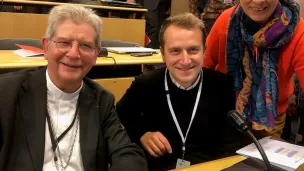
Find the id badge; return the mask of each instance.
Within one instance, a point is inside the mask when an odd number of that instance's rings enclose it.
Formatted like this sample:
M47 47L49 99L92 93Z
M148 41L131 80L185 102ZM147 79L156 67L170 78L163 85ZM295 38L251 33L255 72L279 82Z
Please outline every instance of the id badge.
M183 168L189 166L190 166L190 162L185 160L183 160L179 158L177 159L176 168Z

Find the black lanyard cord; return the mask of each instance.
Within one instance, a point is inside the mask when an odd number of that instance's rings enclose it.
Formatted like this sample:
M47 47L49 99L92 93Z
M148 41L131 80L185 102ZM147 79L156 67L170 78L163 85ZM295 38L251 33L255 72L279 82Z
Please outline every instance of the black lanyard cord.
M54 131L52 127L52 123L51 121L49 107L46 115L46 117L48 124L49 132L52 145L52 148L54 152L55 152L58 145L58 144L68 132L71 129L75 122L77 116L79 112L79 100L77 103L77 106L74 117L72 122L66 130L57 138L55 138Z

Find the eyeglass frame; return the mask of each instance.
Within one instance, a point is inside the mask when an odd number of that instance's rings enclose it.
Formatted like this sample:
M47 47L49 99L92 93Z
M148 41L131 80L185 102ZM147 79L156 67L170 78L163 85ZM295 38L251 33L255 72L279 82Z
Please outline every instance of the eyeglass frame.
M61 52L64 53L66 53L72 49L73 43L70 41L63 41L65 40L60 41L49 39L51 42L55 43L56 48ZM93 55L97 48L98 47L89 47L92 48L92 52L85 52L82 50L80 50L80 46L81 48L83 44L85 46L91 46L89 45L84 44L80 43L77 43L77 46L79 53L90 55ZM69 43L68 47L70 48L66 51L62 51L62 50L63 49L58 47L58 43Z

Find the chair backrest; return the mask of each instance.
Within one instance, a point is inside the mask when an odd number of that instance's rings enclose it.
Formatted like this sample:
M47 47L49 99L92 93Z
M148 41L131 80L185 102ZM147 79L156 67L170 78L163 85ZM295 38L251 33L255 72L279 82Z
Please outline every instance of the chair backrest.
M136 43L123 41L117 40L102 40L101 42L101 46L104 47L139 47L140 45Z
M128 88L129 88L131 84L134 79L134 77L125 77L123 78L104 79L97 79L93 80L95 81L100 84L100 85L108 90L113 93L113 94L115 98L115 103L118 102L125 93Z
M42 47L41 40L35 39L19 38L3 38L5 39L0 39L0 50L15 50L20 49L16 44L26 45L41 48L42 50Z

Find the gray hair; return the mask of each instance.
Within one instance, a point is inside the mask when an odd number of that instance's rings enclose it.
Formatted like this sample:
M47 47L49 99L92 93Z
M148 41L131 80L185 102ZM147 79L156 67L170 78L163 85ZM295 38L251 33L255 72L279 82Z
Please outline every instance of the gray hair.
M62 22L67 19L70 19L77 23L84 22L85 22L91 25L94 29L96 33L95 44L95 45L100 46L101 42L101 32L102 22L100 18L92 9L73 4L66 4L62 5L56 6L50 11L48 19L48 23L45 35L46 38L52 38L54 35L56 30L55 29L60 22Z

